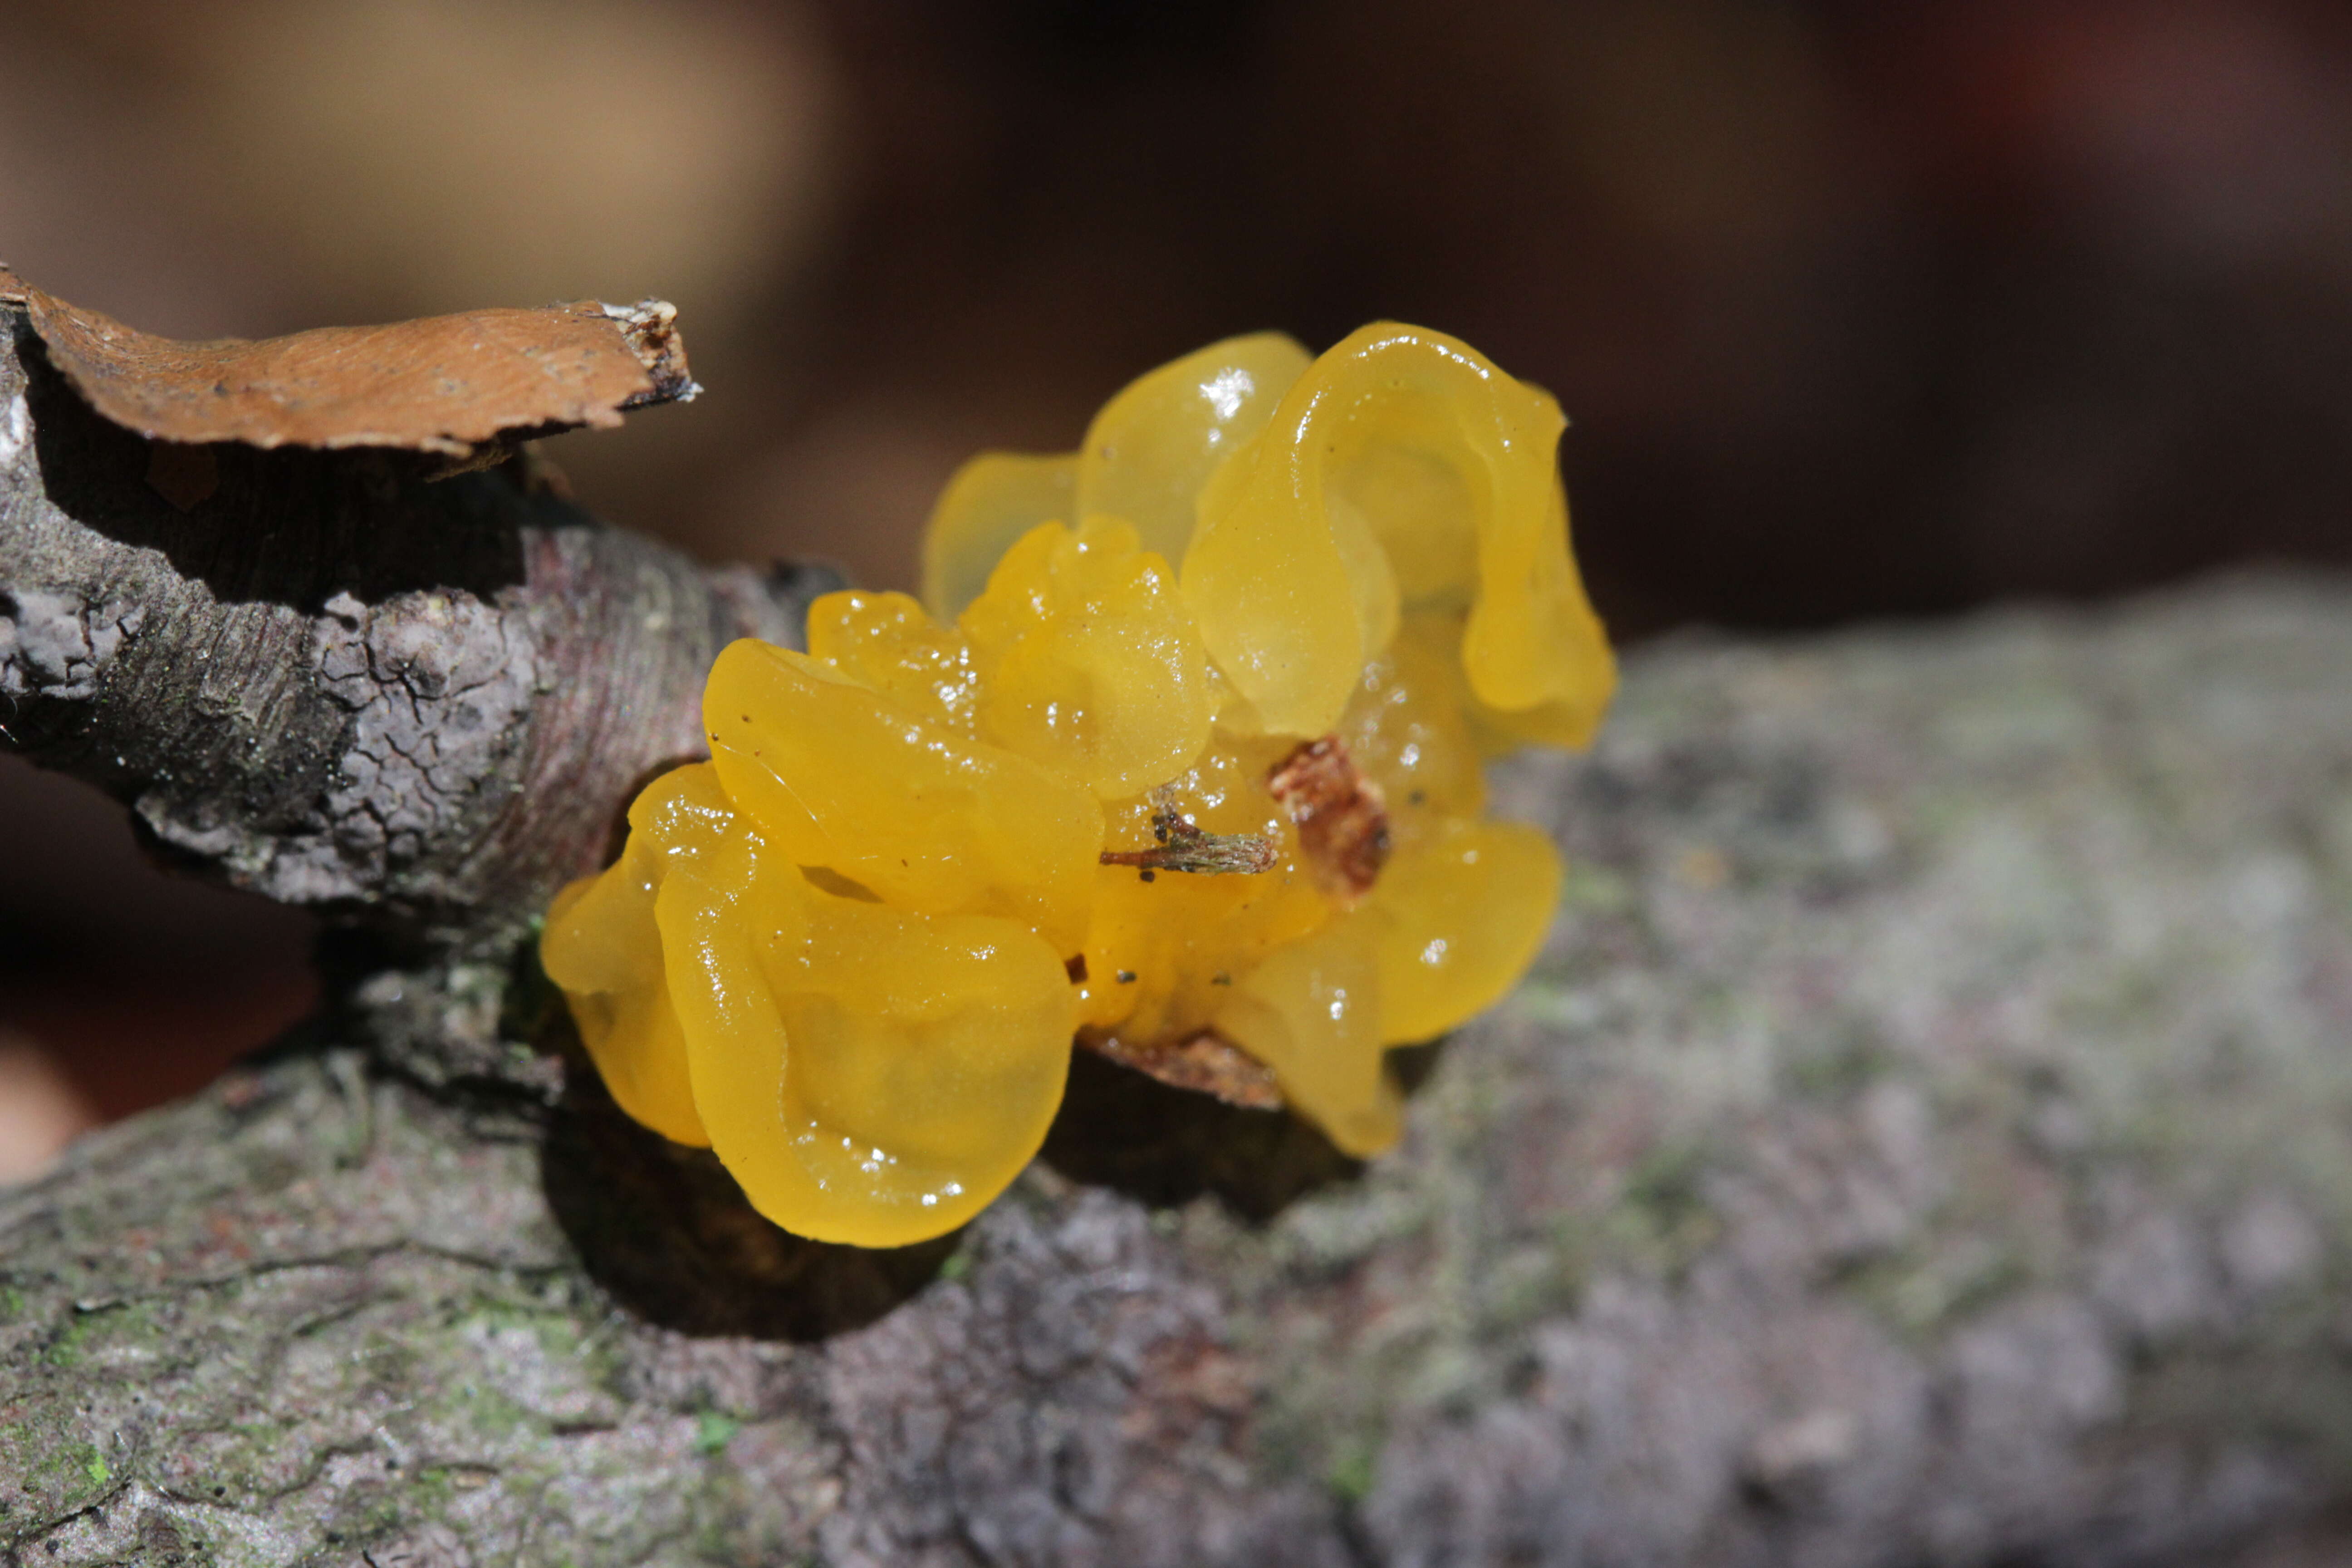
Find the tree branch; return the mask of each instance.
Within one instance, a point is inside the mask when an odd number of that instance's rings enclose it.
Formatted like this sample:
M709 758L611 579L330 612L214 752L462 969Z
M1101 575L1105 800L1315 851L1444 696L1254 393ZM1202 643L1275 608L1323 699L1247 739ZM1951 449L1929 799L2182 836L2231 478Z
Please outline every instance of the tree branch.
M1177 1094L1082 1054L1045 1160L961 1237L908 1255L796 1244L728 1201L723 1173L621 1120L584 1081L557 1108L476 1082L429 1089L348 1051L297 1052L82 1144L52 1180L0 1202L0 1540L25 1563L1091 1564L2207 1563L2347 1496L2340 1282L2352 1261L2352 585L2213 587L2134 607L1759 646L1690 641L1631 658L1620 709L1591 757L1516 763L1498 804L1555 827L1572 865L1563 917L1530 983L1418 1069L1403 1149L1354 1168L1286 1119Z
M719 647L740 635L797 644L806 600L833 583L824 573L706 569L654 542L609 529L558 495L525 458L446 478L446 457L379 449L332 452L151 441L96 415L52 364L23 307L0 302L0 742L120 797L156 844L194 868L411 948L431 973L498 968L557 886L601 863L624 802L652 771L701 753L700 682ZM467 1011L437 1006L404 1037L423 1042ZM479 1018L459 1026L477 1066L495 1056Z

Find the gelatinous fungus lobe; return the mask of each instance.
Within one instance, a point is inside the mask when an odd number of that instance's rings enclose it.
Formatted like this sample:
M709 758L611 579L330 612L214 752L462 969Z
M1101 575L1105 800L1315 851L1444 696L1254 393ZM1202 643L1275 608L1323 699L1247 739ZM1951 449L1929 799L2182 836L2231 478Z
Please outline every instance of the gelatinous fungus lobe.
M1223 342L1145 375L1107 404L1074 455L975 458L944 492L926 542L923 595L836 593L812 606L806 655L745 641L721 654L705 692L710 763L680 769L645 790L621 860L556 900L542 949L597 1066L629 1114L678 1142L709 1143L761 1212L800 1235L877 1247L950 1230L1003 1188L1037 1149L1060 1101L1070 1043L1239 1104L1286 1104L1360 1156L1393 1143L1402 1122L1384 1050L1444 1032L1498 999L1535 956L1558 899L1559 857L1535 829L1484 820L1483 760L1521 742L1581 744L1608 702L1614 666L1570 558L1553 403L1444 334L1389 324L1365 328L1318 359L1274 333Z

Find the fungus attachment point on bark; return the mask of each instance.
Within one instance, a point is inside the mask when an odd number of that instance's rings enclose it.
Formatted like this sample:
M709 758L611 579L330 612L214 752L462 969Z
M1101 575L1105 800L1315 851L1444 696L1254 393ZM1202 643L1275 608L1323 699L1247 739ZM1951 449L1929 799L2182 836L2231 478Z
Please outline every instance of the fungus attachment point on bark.
M1495 1002L1534 958L1558 900L1559 858L1542 833L1484 819L1483 760L1523 742L1582 744L1612 693L1614 664L1572 563L1553 448L1564 423L1552 401L1443 333L1382 323L1315 358L1275 334L1227 341L1155 371L1114 397L1070 458L980 458L951 482L930 525L924 603L901 594L834 593L811 607L806 654L739 641L713 667L703 715L714 758L660 779L637 800L623 859L557 900L541 949L617 1101L651 1128L714 1148L759 1209L788 1230L819 1239L891 1247L945 1233L984 1206L1035 1152L1060 1101L1071 1040L1171 1083L1248 1105L1288 1104L1356 1156L1388 1148L1402 1127L1384 1049L1439 1035Z

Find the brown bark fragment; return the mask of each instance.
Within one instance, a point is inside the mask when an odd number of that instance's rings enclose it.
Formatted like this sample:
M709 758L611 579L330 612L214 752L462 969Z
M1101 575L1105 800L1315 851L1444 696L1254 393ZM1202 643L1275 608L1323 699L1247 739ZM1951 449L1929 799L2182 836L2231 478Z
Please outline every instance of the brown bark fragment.
M1298 826L1304 858L1324 884L1353 899L1370 890L1389 855L1390 837L1384 802L1377 784L1359 772L1336 735L1301 743L1269 772L1268 786Z
M0 268L0 303L21 304L49 357L80 395L109 420L150 437L184 444L237 441L262 447L391 447L465 458L504 437L573 427L618 426L623 410L695 395L672 306L654 300L625 307L585 301L531 309L492 309L382 326L321 328L275 339L181 342L149 334L55 298Z
M1136 1043L1113 1036L1081 1035L1080 1043L1107 1059L1145 1074L1173 1088L1207 1094L1228 1104L1254 1110L1280 1110L1285 1104L1277 1080L1268 1068L1213 1030L1203 1030L1180 1040Z

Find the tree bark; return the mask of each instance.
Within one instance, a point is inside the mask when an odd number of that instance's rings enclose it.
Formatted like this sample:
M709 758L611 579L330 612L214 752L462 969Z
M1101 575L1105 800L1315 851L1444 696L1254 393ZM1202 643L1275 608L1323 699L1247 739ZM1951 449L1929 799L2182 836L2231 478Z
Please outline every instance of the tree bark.
M698 700L709 663L725 642L747 634L797 646L807 599L837 582L823 571L709 570L650 541L605 527L562 498L528 460L444 477L447 458L385 450L327 452L150 441L94 414L53 366L21 309L0 304L0 742L114 794L155 846L191 869L328 915L343 936L331 953L353 1028L426 1077L538 1073L499 1042L498 1018L509 956L556 887L597 867L633 788L665 765L703 753Z
M2352 1392L2340 1288L2352 1255L2352 585L2272 580L2213 585L2118 609L2035 612L1763 645L1694 638L1636 652L1616 714L1591 755L1510 764L1497 804L1557 829L1573 868L1560 919L1535 974L1496 1013L1403 1064L1418 1080L1401 1151L1355 1167L1292 1121L1181 1096L1083 1055L1045 1158L978 1223L934 1247L877 1255L792 1242L750 1215L712 1164L632 1128L577 1073L559 1105L478 1077L431 1081L324 1031L188 1102L88 1139L52 1179L0 1201L0 1538L24 1563L1260 1563L1836 1564L2212 1563L2347 1496ZM362 724L305 648L337 640L324 583L263 689L310 729L289 758L351 753ZM62 745L76 672L109 658L94 630L20 720L37 744ZM389 902L425 911L496 899L461 859ZM207 843L161 785L130 794L161 837ZM280 624L234 594L189 589L190 615ZM121 732L77 753L103 777ZM158 574L168 551L120 545ZM88 609L47 625L120 625Z

